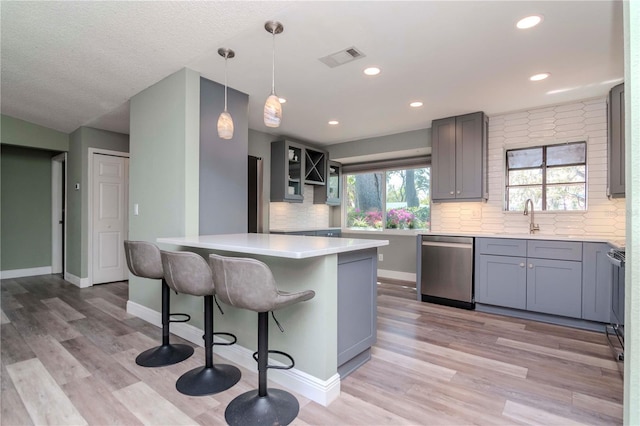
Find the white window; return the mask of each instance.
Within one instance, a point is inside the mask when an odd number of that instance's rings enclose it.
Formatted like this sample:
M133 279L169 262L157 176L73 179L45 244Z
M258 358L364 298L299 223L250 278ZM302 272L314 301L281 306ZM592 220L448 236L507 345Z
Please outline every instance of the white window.
M344 222L347 228L365 230L402 229L430 229L430 167L414 167L410 168L398 168L349 174L345 174L346 194L346 205Z

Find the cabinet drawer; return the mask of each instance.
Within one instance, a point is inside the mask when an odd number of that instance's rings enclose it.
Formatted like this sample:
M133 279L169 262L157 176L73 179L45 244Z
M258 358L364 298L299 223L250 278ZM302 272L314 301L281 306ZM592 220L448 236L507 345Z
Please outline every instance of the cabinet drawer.
M531 258L535 258L559 260L563 260L582 261L582 243L580 242L557 241L543 240L528 240L527 245L527 256Z
M507 256L518 256L525 257L527 254L527 240L492 238L477 238L477 248L480 254L498 255Z

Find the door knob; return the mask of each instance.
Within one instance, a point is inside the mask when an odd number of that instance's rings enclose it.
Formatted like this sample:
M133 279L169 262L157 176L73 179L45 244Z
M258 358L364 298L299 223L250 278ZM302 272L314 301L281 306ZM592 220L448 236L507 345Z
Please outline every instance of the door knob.
M521 264L520 262L520 267L525 267L525 263L523 261Z
M530 263L529 265L529 269L533 269L533 264Z
M450 195L454 195L454 191L450 191Z
M460 194L462 192L459 190L458 189L457 194Z

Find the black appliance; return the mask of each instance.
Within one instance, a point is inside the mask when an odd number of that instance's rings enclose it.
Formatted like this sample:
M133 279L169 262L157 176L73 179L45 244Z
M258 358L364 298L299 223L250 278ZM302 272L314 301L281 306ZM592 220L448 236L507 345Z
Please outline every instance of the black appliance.
M612 249L606 254L613 266L612 271L612 288L610 324L606 328L606 334L610 345L614 353L616 359L622 364L624 360L624 327L625 305L625 249Z
M264 233L263 214L263 199L262 195L263 191L263 162L262 158L252 156L248 156L248 232L250 233Z

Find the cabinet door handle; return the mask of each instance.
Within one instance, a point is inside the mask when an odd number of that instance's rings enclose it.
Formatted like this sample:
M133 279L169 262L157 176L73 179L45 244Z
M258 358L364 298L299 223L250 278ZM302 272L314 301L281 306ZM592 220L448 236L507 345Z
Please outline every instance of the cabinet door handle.
M528 266L529 266L529 269L533 269L533 264L530 263Z
M462 192L459 190L457 190L457 194L460 194Z
M450 191L450 195L454 195L454 191Z
M520 267L525 267L525 263L523 261L521 264L520 262Z

